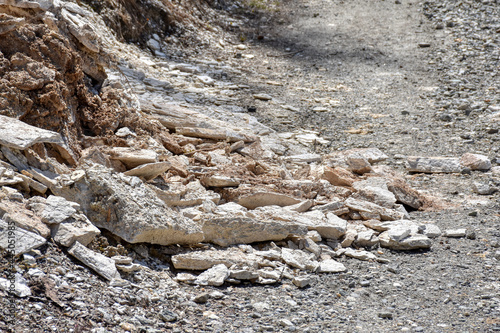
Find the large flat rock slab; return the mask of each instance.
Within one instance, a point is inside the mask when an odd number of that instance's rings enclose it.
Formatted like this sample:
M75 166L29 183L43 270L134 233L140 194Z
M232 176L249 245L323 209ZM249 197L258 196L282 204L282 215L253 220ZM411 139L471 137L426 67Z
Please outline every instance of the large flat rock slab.
M19 120L1 115L0 116L0 145L6 146L10 148L23 150L28 148L37 143L52 143L64 145L63 139L59 133L35 127L27 124Z

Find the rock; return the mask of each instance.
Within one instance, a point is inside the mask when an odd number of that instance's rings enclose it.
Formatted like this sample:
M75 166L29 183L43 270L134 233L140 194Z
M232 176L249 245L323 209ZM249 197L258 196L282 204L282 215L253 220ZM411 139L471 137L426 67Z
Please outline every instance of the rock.
M249 209L254 209L258 207L267 206L288 206L300 203L302 201L295 198L284 194L269 192L259 192L247 195L238 198L237 203Z
M45 206L43 210L40 214L42 221L47 224L58 224L68 219L78 211L74 207L75 204L79 206L78 204L69 201L62 197L50 195L45 202Z
M114 147L106 151L111 159L118 160L127 166L127 168L132 169L144 164L157 163L158 155L155 151L146 149L138 149L127 147Z
M461 238L465 237L467 233L467 229L463 228L459 229L449 229L444 231L443 235L444 237L455 238Z
M473 191L478 194L483 195L488 195L492 194L497 190L494 188L489 186L489 184L482 183L478 182L474 182L472 186Z
M122 265L128 265L132 264L133 260L132 258L127 256L117 255L110 258L114 260L115 264Z
M338 273L347 271L346 267L343 264L332 259L326 259L328 260L321 261L319 267L317 271L319 273Z
M417 157L413 156L407 158L407 169L409 172L432 173L457 173L461 172L462 168L459 159L455 158L445 157Z
M314 254L316 257L317 258L319 257L321 253L321 249L318 244L317 245L314 241L307 237L303 238L305 239L300 240L300 248L303 248L308 251Z
M0 248L10 252L17 256L18 255L28 252L41 246L46 243L46 239L39 235L25 230L19 227L15 226L13 222L9 223L0 218Z
M259 274L255 271L250 269L241 268L243 269L232 269L230 270L230 274L229 276L234 279L243 280L255 280L259 278Z
M257 274L259 275L261 279L270 280L272 281L266 281L266 283L258 282L262 284L274 283L278 281L281 277L281 272L277 271L278 270L266 269L259 269L261 270L257 270Z
M170 163L166 162L159 162L155 163L149 163L141 165L123 173L129 176L135 176L143 178L147 181L153 179L167 171L171 167Z
M193 65L182 63L180 64L175 64L171 66L170 65L170 70L178 70L182 72L191 73L200 73L201 71L199 67Z
M50 235L50 230L41 220L38 216L34 215L32 211L25 209L23 205L10 201L5 200L0 202L0 217L8 224L14 223L17 226L25 230L36 233L44 238L48 238Z
M204 75L202 76L197 76L197 80L199 81L205 85L209 86L213 86L215 82L211 77Z
M409 206L414 209L420 209L423 205L423 199L419 192L411 188L407 183L400 179L393 179L388 182L387 186L389 191L393 193L395 197L397 202L405 205Z
M351 186L356 180L355 176L349 171L341 167L336 167L332 168L328 167L325 167L324 172L321 178L325 179L333 185L338 186Z
M137 178L124 175L102 166L97 164L82 170L75 171L73 175L79 174L75 180L53 189L53 192L70 200L76 200L81 206L82 210L96 226L106 229L130 243L136 243L145 242L164 245L173 244L193 244L204 240L201 228L198 224L167 207L156 195L153 191Z
M177 321L178 317L178 315L170 310L165 309L161 311L160 310L159 317L165 322L173 322Z
M0 116L0 145L6 146L10 148L22 150L26 149L37 143L54 143L60 145L65 146L64 142L60 134L55 132L46 130L29 125L19 120L1 115Z
M440 236L441 236L442 233L440 229L437 225L430 223L431 224L426 224L422 225L423 230L422 233L426 236L430 238L436 238Z
M486 171L490 169L492 165L491 162L487 156L482 155L478 154L466 153L467 154L463 154L460 160L461 165L470 169L471 170L477 170Z
M72 14L64 8L61 11L61 15L66 23L69 31L81 44L88 48L91 52L99 53L100 49L99 44L97 40L98 35L90 23L82 19L81 16Z
M309 210L309 208L311 208L313 204L313 200L305 200L303 201L293 205L288 206L284 207L288 210L300 213Z
M393 319L393 313L388 311L378 312L378 317L384 319ZM420 44L419 45L420 47Z
M252 96L256 99L266 101L272 100L272 97L271 96L267 94L262 93L260 94L255 94Z
M321 161L321 155L317 154L310 153L306 154L294 155L285 157L285 160L290 162L299 163L310 163L317 162Z
M14 287L11 286L11 280L3 278L0 278L0 289L6 292L11 292L18 297L22 298L27 297L32 295L31 289L28 285L28 281L19 273L15 273L13 277L14 277Z
M51 226L52 236L55 242L64 246L69 247L77 241L86 247L96 236L100 234L100 230L91 223L84 214L73 214L72 216L61 223Z
M313 276L309 275L302 275L304 276L299 276L295 277L292 281L293 284L299 288L303 288L307 286L311 285L314 283L314 279Z
M176 133L184 136L222 141L236 142L240 141L249 142L253 142L257 140L257 137L238 132L228 129L221 128L215 129L206 128L188 127L175 127Z
M347 248L344 252L344 255L357 259L366 261L371 260L375 260L378 258L372 253L367 251L361 250L356 250L351 248Z
M359 212L363 219L379 219L392 221L393 220L398 220L404 218L405 214L395 210L386 208L373 203L357 199L350 197L345 201L345 205L352 210ZM369 214L362 214L367 213Z
M339 218L339 217L332 213L328 213L326 221L322 223L316 223L310 226L310 229L315 230L324 238L333 239L339 239L346 234L347 226L347 221L343 219Z
M236 187L240 185L241 181L242 180L238 179L221 175L213 175L211 176L202 178L201 182L204 186L209 187Z
M324 204L315 206L310 210L313 211L320 211L326 213L332 211L334 212L339 210L345 207L344 203L343 202L339 200L337 200Z
M366 231L362 231L358 232L355 242L355 246L361 247L370 248L378 244L379 240L378 241L378 237L375 232L376 231L370 230L364 230Z
M352 185L358 190L358 194L365 199L378 205L387 208L393 208L396 201L396 197L390 190L379 187L371 186L356 187L356 182Z
M220 199L220 195L210 190L206 190L199 180L195 180L185 185L181 182L173 182L164 187L162 183L160 186L148 185L167 206L182 206L180 207L199 205L206 201L212 201L217 204Z
M372 169L371 165L365 158L359 157L349 156L346 158L346 162L349 170L361 175L367 173L369 173Z
M255 242L274 240L276 241L284 239L291 235L304 235L308 232L306 227L296 223L292 223L277 221L263 221L259 219L236 217L226 217L216 218L207 217L202 219L201 223L204 236L204 241L214 243L221 246L227 246L233 244L247 244Z
M205 293L202 293L193 297L192 301L199 304L203 304L208 302L209 298L209 293L203 292Z
M95 252L87 248L83 245L77 242L75 242L67 252L79 260L84 264L106 279L108 280L119 279L121 278L115 266L115 262L114 260L103 255Z
M205 270L219 264L224 264L228 267L235 265L238 267L244 267L244 266L256 268L258 261L262 259L253 253L246 253L235 247L222 250L217 250L213 249L211 250L174 255L171 259L173 264L176 269L195 270Z
M171 83L163 80L159 80L154 78L145 78L143 81L145 84L153 87L165 89L171 87Z
M284 262L293 267L298 268L302 270L308 270L315 271L318 267L318 262L314 261L309 255L304 252L300 250L294 250L286 248L282 248L282 258Z
M322 238L320 234L315 230L310 230L312 231L308 231L306 236L310 239L315 242L321 242L322 240Z
M407 250L424 249L428 249L432 246L431 240L427 236L423 235L411 235L407 237L400 240L396 240L392 238L388 231L386 231L379 235L380 245L384 247L396 250Z
M128 273L140 270L142 266L138 264L130 264L126 265L116 264L116 268L121 271Z
M202 285L221 286L229 275L229 270L226 265L222 264L218 264L207 270L198 276L194 282L194 284Z
M271 306L270 307L269 303L263 302L255 302L252 306L255 310L256 311L261 312L270 310Z

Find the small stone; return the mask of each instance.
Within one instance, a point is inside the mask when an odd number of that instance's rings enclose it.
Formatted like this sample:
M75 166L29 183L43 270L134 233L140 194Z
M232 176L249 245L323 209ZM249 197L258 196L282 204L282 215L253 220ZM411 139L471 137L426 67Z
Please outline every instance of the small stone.
M313 277L309 275L305 275L303 276L299 276L295 277L292 281L293 284L299 288L303 288L312 284L314 281Z
M200 285L204 285L219 286L223 285L226 278L229 277L229 269L223 264L218 264L209 269L198 276L194 283Z
M467 153L461 156L460 162L464 167L468 167L472 170L479 170L486 171L490 169L492 165L491 162L488 157L483 155Z
M320 262L320 265L317 271L319 273L336 273L345 272L347 269L343 264L332 259L330 259Z
M463 228L461 229L451 229L445 230L444 234L443 235L444 237L455 238L461 238L465 237L467 233L467 229Z
M393 319L393 314L392 312L384 311L378 313L378 317L384 319Z
M367 287L371 285L370 281L366 280L364 280L360 282L360 286L363 287Z
M178 315L175 313L169 310L165 310L167 309L164 310L159 313L160 320L161 319L166 322L174 322L178 319Z
M199 304L203 304L207 302L209 298L209 294L207 293L203 293L196 296L192 299L192 301Z
M270 95L262 93L263 94L255 94L252 96L256 99L266 101L272 100L272 97Z
M492 194L497 190L494 188L489 186L489 184L474 182L472 188L475 193L482 195L488 195Z
M427 48L431 46L431 44L426 42L422 42L417 45L421 48Z

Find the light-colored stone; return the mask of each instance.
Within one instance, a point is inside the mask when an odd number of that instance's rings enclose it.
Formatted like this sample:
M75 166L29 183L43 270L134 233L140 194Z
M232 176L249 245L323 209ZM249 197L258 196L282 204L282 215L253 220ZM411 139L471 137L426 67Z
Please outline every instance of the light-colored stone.
M211 175L213 176L206 177L201 180L203 185L209 187L232 187L239 186L242 180L231 177L229 177L221 175Z
M231 269L230 272L230 278L241 280L255 280L259 278L259 275L255 270L242 268L243 269Z
M309 286L313 284L315 280L313 276L309 275L301 275L303 276L298 276L293 279L292 282L293 284L299 288L303 288L307 286Z
M457 173L461 172L462 168L459 158L441 157L422 157L412 156L407 158L407 169L409 172L432 173Z
M32 295L31 289L28 285L28 281L19 273L15 273L14 276L14 288L11 288L11 281L8 279L0 278L0 289L4 291L5 292L12 292L13 290L15 296L23 298Z
M372 260L376 260L377 257L372 253L367 251L361 250L356 250L352 248L346 248L344 252L344 255L350 257L361 260L367 261Z
M37 143L42 143L46 142L64 145L64 142L60 134L55 132L43 129L29 125L19 120L5 116L0 115L0 145L6 146L10 148L23 150L28 148Z
M393 209L389 209L373 203L362 200L357 199L350 197L345 201L345 205L352 210L356 211L360 213L371 213L364 216L366 220L370 219L395 220L399 220L403 218L405 214L397 211ZM379 216L379 218L376 217Z
M300 203L301 200L288 195L277 193L269 192L259 192L243 196L238 199L238 204L239 204L249 209L254 209L258 207L267 206L288 206Z
M441 236L442 233L439 227L435 224L429 223L431 224L424 224L424 229L423 234L430 238L436 238L440 236Z
M432 243L430 239L427 236L418 234L409 236L405 238L400 240L396 240L392 238L388 230L379 235L380 245L384 247L396 250L407 250L424 249L428 249L431 247Z
M50 235L50 230L41 220L38 216L34 215L32 211L25 209L23 205L19 203L5 200L0 202L0 218L3 218L5 222L9 223L13 223L17 226L23 229L28 231L33 232L47 239Z
M358 232L357 237L355 241L355 245L361 247L369 248L374 246L378 244L379 241L377 236L374 230L369 229L367 230Z
M181 182L173 182L168 184L168 189L162 189L153 185L148 185L156 194L160 199L164 201L166 205L171 206L182 206L180 207L199 205L208 200L212 201L217 204L220 199L220 195L210 190L206 190L199 180L195 180L185 185Z
M486 183L474 182L472 186L472 190L476 193L482 195L488 195L493 194L496 190L497 189L493 187Z
M72 203L64 198L59 196L50 195L47 199L45 203L45 207L40 215L44 223L51 224L57 224L61 223L70 217L77 212Z
M153 179L167 171L170 167L170 163L166 162L159 162L155 163L149 163L141 165L123 173L129 176L135 176L143 178L147 181Z
M299 163L310 163L317 162L321 161L321 155L317 154L310 153L306 154L294 155L285 157L285 160L290 162Z
M344 168L338 166L332 168L328 167L324 167L324 171L321 177L329 182L333 185L338 186L351 186L356 180L355 175L351 172Z
M0 220L0 248L8 251L12 253L13 252L16 256L30 251L39 247L46 243L46 239L39 235L28 231L14 225L14 223L8 223L1 219Z
M111 159L118 160L127 166L127 168L132 169L144 164L154 163L157 162L158 155L155 151L146 149L138 149L127 147L114 147L106 151L110 158Z
M68 199L77 201L90 220L98 227L106 229L130 243L144 242L163 245L174 244L194 244L203 240L203 234L199 224L174 211L158 198L155 193L136 177L130 177L96 164L81 170L77 170L72 174L83 172L73 183L65 183L58 187L53 189L53 192Z
M332 259L326 259L328 260L321 261L319 267L317 271L319 273L338 273L347 271L347 269L343 264Z
M303 201L293 205L288 206L284 207L288 210L300 213L309 210L309 208L311 208L313 204L313 200L305 200Z
M229 270L226 265L222 264L217 264L204 272L198 276L194 282L194 284L202 285L221 286L229 275Z
M305 235L307 232L307 228L301 224L277 221L238 217L212 217L201 218L202 229L204 236L204 241L214 243L221 246L227 246L233 244L245 244L264 241L274 240L276 241L284 239L292 235Z
M108 280L119 279L121 278L115 266L115 261L99 253L94 252L83 245L77 242L76 241L70 249L69 247L68 253L72 255L101 276Z
M423 203L423 198L421 194L417 191L413 189L405 182L401 179L393 179L388 182L388 190L392 192L398 202L411 207L414 209L418 209L422 207Z
M272 100L272 97L270 95L263 93L259 93L261 94L255 94L252 96L256 99L266 101Z
M61 223L51 226L52 236L55 242L64 246L69 247L77 241L85 246L94 240L96 236L100 234L100 230L91 223L84 214L73 214L72 216Z
M228 267L235 265L238 267L242 267L246 266L252 268L257 268L258 261L262 258L250 253L245 253L237 248L232 247L222 250L217 250L213 249L199 252L191 252L183 254L174 255L171 259L173 264L176 269L195 270L205 270L219 264L224 264Z
M470 169L471 170L477 170L486 171L490 169L492 165L491 162L487 156L478 154L466 153L467 154L463 154L460 160L461 165Z
M316 257L317 258L319 257L321 253L321 249L318 244L317 244L311 239L307 237L306 237L300 241L301 247L302 249L302 247L306 250L314 254Z
M354 241L356 240L357 236L357 232L355 228L349 225L349 226L346 230L346 232L341 242L341 246L344 248L351 246Z
M451 238L461 238L465 237L467 233L467 229L463 228L459 228L461 229L448 229L444 231L443 236Z
M298 268L302 270L308 270L315 271L320 264L312 259L311 255L314 257L313 253L310 255L300 250L294 250L286 248L282 248L282 258L284 262L293 267Z
M320 234L315 230L311 230L309 231L308 231L306 236L312 240L312 241L317 242L321 242L322 240L322 238Z

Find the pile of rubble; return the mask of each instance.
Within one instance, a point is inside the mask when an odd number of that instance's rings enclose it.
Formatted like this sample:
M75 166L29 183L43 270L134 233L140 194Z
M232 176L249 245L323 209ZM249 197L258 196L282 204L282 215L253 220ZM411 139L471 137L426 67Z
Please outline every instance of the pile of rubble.
M385 262L381 252L372 252L380 247L396 250L431 249L433 238L441 236L440 228L431 222L416 222L409 219L408 210L438 209L443 203L410 187L401 174L381 163L389 157L377 148L352 149L321 156L309 152L301 139L316 138L316 134L290 135L286 140L248 115L232 115L230 121L177 105L115 94L110 114L91 116L74 115L81 123L76 131L67 130L73 124L66 113L56 124L67 124L58 132L33 126L15 118L35 119L22 113L0 115L0 247L7 248L8 240L5 232L10 224L16 224L16 255L26 254L50 241L68 249L68 253L106 279L119 284L122 276L141 268L131 257L97 246L99 235L104 228L124 244L146 244L199 246L200 242L211 244L198 251L189 251L171 256L173 267L178 270L177 281L202 285L221 285L225 282L238 283L244 280L268 285L287 278L300 288L310 284L314 277L311 273L334 273L346 271L345 265L333 259L342 256ZM23 15L32 10L42 11L46 26L63 33L62 25L80 44L88 59L94 59L89 52L99 53L101 43L92 38L89 12L74 3L58 1L4 1L0 6L3 10L17 6ZM484 155L466 154L461 159L408 157L408 172L466 172L490 169L492 165ZM60 68L38 71L32 58L15 65L12 54L5 68L23 67L20 71L32 81L30 87L16 86L36 101L46 87L59 79ZM153 78L136 79L136 71L123 69L132 82L144 82L153 92L170 86L164 81ZM20 20L3 15L4 21L13 22L2 34L24 29ZM182 73L194 72L193 65L175 64L168 69ZM446 237L466 237L466 230L447 230ZM105 88L124 89L110 77ZM75 102L63 96L61 112ZM102 73L93 73L88 70L84 74L97 80ZM136 103L143 113L129 111ZM96 95L85 102L98 104ZM204 272L196 276L183 270ZM90 129L94 135L84 135ZM85 143L76 145L79 138Z

